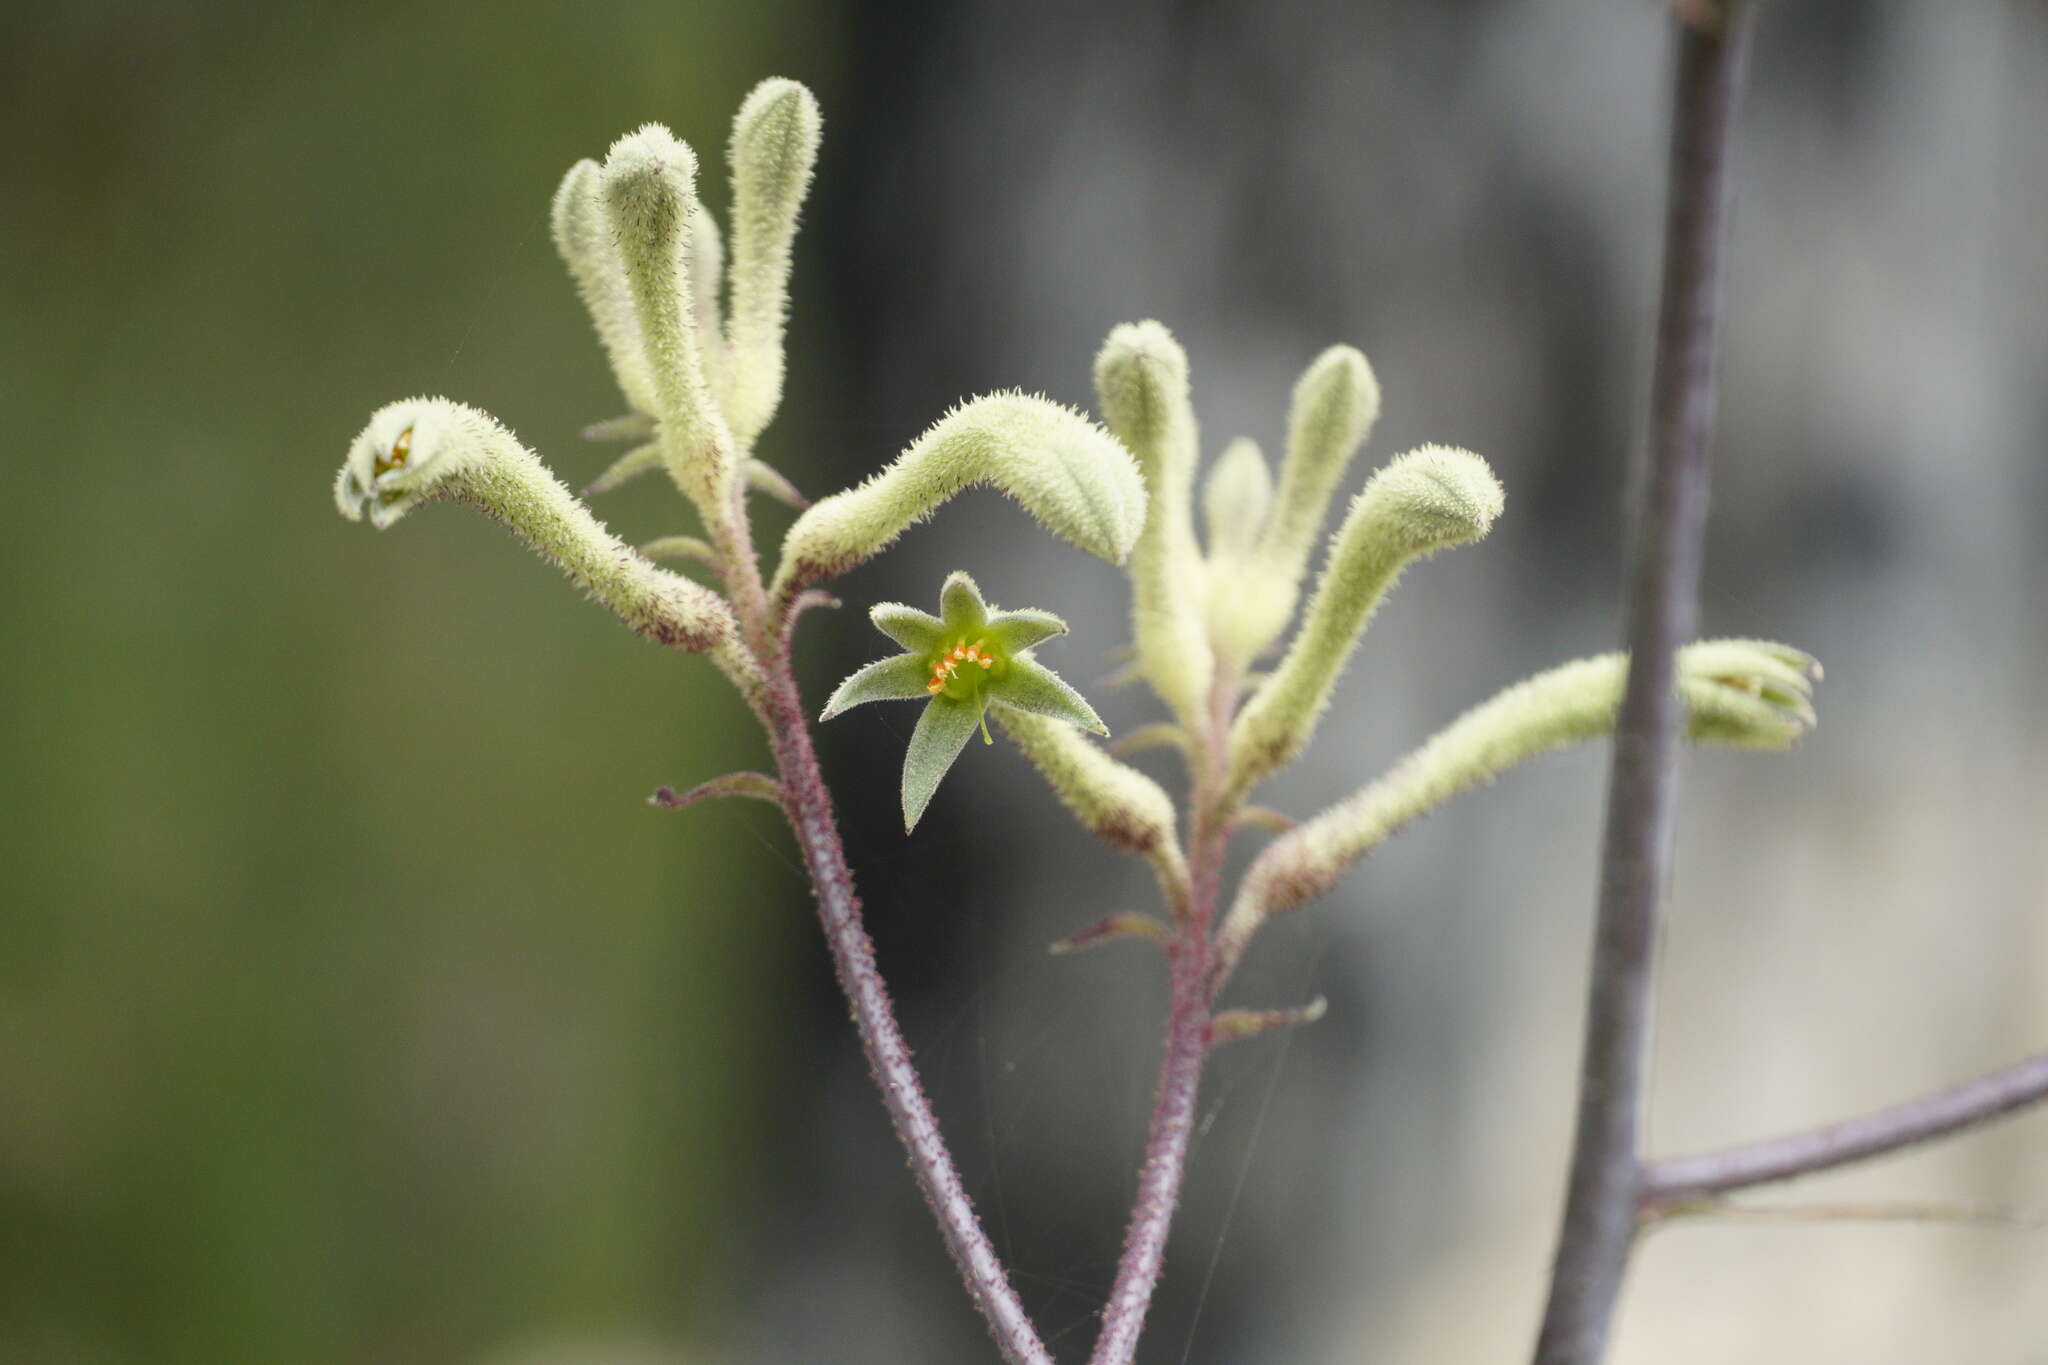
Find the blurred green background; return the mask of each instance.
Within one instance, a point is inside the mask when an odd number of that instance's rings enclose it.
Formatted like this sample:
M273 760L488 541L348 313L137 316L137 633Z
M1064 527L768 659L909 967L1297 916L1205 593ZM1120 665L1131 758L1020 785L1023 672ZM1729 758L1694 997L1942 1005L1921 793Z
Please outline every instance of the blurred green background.
M1158 316L1188 345L1207 452L1244 431L1279 449L1288 384L1330 342L1367 349L1388 413L1347 483L1419 440L1469 445L1501 473L1508 511L1487 543L1418 570L1381 615L1312 754L1261 797L1306 815L1502 684L1615 641L1618 524L1642 407L1659 220L1668 50L1657 0L1363 0L1350 6L1141 1L296 6L127 0L12 10L0 24L0 389L9 427L0 606L0 1361L45 1365L962 1361L988 1352L881 1118L775 813L747 802L655 813L646 793L766 759L711 669L636 641L482 519L436 507L382 537L333 513L332 472L371 410L406 393L444 393L495 412L578 486L612 455L578 433L620 406L545 226L560 173L651 118L695 144L717 209L730 113L763 75L802 78L824 101L826 149L798 251L788 401L762 451L812 493L867 474L960 396L1015 385L1086 405L1090 355L1114 322ZM1791 758L1705 754L1688 767L1651 1129L1660 1151L1730 1141L1860 1110L2012 1059L2048 1038L2048 615L2048 236L2048 12L2037 1L1780 3L1765 14L1740 153L1706 628L1790 639L1826 660L1820 730ZM1332 1003L1322 1024L1218 1055L1145 1361L1516 1360L1532 1332L1566 1159L1604 755L1592 748L1537 764L1427 820L1259 943L1230 1004ZM1131 950L1048 959L1047 941L1152 894L1144 870L1077 835L1014 751L971 752L910 841L892 813L906 717L868 707L820 734L880 954L968 1185L1060 1357L1082 1353L1119 1247L1157 1052L1158 964ZM1979 1226L1676 1229L1646 1246L1620 1324L1614 1365L2048 1360L2048 1238ZM1142 697L1093 688L1127 629L1122 580L974 493L842 585L850 610L811 618L799 660L812 695L883 647L857 609L880 598L926 601L947 569L1075 622L1048 657L1122 730L1153 717ZM1955 1200L2028 1216L2048 1210L2048 1118L1813 1184L1810 1198ZM630 540L689 529L652 479L597 507Z
M835 88L831 18L808 6L624 4L490 11L462 4L243 6L114 3L15 13L0 67L8 166L0 219L0 344L12 449L1 552L7 571L4 770L11 797L0 852L0 1357L13 1361L420 1361L461 1359L545 1333L719 1336L748 1250L736 1218L765 1178L752 1142L776 1095L756 1081L796 1044L772 1007L804 918L766 903L754 822L659 819L641 803L652 786L761 762L745 716L709 669L628 637L481 519L449 515L383 540L336 517L326 487L344 446L376 403L417 390L447 391L501 412L576 482L602 465L575 433L620 405L546 235L546 204L561 170L649 117L668 121L715 154L739 97L765 72ZM642 499L640 535L668 529L658 500Z

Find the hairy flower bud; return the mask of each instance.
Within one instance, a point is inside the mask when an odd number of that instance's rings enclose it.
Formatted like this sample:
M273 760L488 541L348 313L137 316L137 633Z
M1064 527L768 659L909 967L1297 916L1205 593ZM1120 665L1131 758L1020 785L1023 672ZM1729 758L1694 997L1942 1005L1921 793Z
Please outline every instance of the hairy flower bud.
M351 447L334 489L339 510L352 521L366 516L379 530L391 526L418 505L450 498L471 502L508 526L640 634L675 648L715 651L732 641L735 623L724 601L712 590L654 565L615 537L511 433L486 413L445 399L419 398L393 403L378 411Z
M553 238L590 315L620 391L636 414L653 414L656 400L631 289L626 279L598 186L602 171L596 162L586 159L575 163L563 178L552 203L551 224Z
M886 548L902 533L966 487L986 482L1015 498L1051 532L1113 563L1123 563L1139 537L1145 514L1145 488L1128 451L1108 433L1079 414L1047 399L1013 392L981 396L956 408L924 433L882 471L855 487L816 501L787 532L772 592L782 601L810 583L844 573Z
M744 102L734 123L729 159L733 188L732 276L726 414L740 447L749 449L779 407L784 375L784 333L793 244L800 210L810 184L820 140L821 115L815 98L803 85L787 79L770 79L756 86Z
M600 175L600 187L645 346L663 459L677 483L711 517L720 516L737 474L732 436L709 392L698 337L694 293L689 278L688 249L692 219L700 212L695 189L695 159L689 148L659 124L649 124L613 144Z
M1365 356L1353 347L1340 345L1324 350L1295 384L1289 416L1288 444L1277 493L1263 527L1257 554L1247 567L1238 599L1216 618L1218 649L1242 667L1277 640L1293 613L1311 549L1326 518L1330 499L1348 464L1369 434L1380 410L1380 389Z
M1134 639L1141 668L1151 686L1184 722L1203 714L1214 665L1200 608L1203 568L1192 525L1192 487L1197 445L1185 353L1164 325L1148 321L1118 326L1110 334L1095 362L1095 385L1107 427L1132 451L1147 485L1146 521L1132 559Z
M1336 681L1374 611L1406 565L1437 550L1483 538L1502 507L1502 489L1482 458L1469 452L1442 446L1425 446L1401 456L1377 473L1355 500L1331 547L1325 571L1301 628L1278 668L1253 696L1232 728L1229 751L1232 788L1240 792L1299 755L1329 701Z
M1627 680L1628 657L1614 653L1567 663L1518 683L1462 715L1374 782L1270 843L1249 868L1218 940L1219 968L1225 974L1264 919L1320 896L1354 863L1401 828L1460 793L1531 757L1613 732ZM1765 641L1732 639L1697 642L1678 651L1675 684L1686 709L1686 736L1696 743L1771 750L1789 748L1816 723L1810 697L1821 668L1810 656L1790 647Z

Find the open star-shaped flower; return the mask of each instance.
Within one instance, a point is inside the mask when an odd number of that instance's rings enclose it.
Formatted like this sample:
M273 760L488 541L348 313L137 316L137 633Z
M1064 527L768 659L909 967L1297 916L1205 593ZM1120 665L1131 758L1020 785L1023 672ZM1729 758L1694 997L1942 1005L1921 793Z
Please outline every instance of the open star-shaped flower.
M977 727L990 743L984 712L991 702L1050 717L1099 734L1109 733L1090 705L1061 678L1031 658L1032 647L1068 630L1063 620L1041 609L1005 611L989 606L968 574L954 571L943 584L938 617L899 603L878 603L869 613L875 625L908 652L869 664L839 684L820 717L826 721L852 707L869 701L925 699L928 703L911 737L902 774L902 806L907 830L915 826L941 780Z

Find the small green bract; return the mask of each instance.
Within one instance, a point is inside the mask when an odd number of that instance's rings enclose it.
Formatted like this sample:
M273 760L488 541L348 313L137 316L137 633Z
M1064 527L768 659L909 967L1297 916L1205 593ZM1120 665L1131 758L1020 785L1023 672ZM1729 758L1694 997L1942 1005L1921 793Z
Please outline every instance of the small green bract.
M956 570L943 583L938 617L899 603L879 603L869 612L874 625L908 652L874 662L847 678L833 693L820 718L827 721L854 706L871 701L924 699L928 702L908 745L902 779L902 801L906 831L914 827L943 777L978 727L987 743L986 709L990 702L1045 716L1106 736L1108 731L1090 705L1069 685L1030 656L1032 647L1068 630L1063 619L1037 608L1005 611L989 606L970 576Z

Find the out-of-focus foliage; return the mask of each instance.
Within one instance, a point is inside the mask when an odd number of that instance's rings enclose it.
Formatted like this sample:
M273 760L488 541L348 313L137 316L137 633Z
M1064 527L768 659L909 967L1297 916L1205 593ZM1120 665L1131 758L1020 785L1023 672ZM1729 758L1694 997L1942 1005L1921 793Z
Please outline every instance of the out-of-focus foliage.
M0 370L8 433L0 764L10 796L0 846L0 1357L16 1362L454 1361L545 1338L720 1341L761 1244L734 1216L762 1194L756 1135L784 1098L758 1080L789 1044L776 997L811 928L762 858L718 857L720 847L780 837L767 810L649 811L646 791L758 761L734 697L708 665L633 640L488 525L431 508L435 534L367 541L317 496L318 476L380 398L432 385L488 402L574 481L607 458L576 431L618 403L548 238L548 197L562 165L649 117L717 141L744 91L770 69L834 88L834 27L808 6L621 3L494 10L428 1L374 6L56 5L10 17L0 52ZM621 530L641 538L670 528L612 507Z

